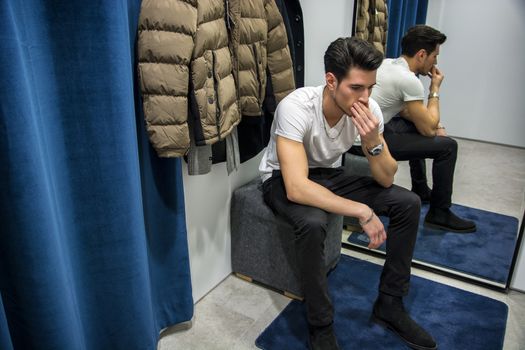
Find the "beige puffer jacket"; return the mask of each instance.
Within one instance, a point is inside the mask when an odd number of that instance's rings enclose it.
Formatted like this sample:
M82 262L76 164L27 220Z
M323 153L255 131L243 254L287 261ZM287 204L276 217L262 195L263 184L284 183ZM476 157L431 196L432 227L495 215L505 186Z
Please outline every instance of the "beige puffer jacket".
M249 116L260 116L262 112L262 104L265 98L267 79L267 69L269 69L273 91L277 103L289 93L295 89L295 85L293 73L293 66L288 45L287 35L283 20L274 0L226 0L230 15L227 20L231 35L230 45L233 53L236 80L238 84L238 93L242 115Z
M228 135L240 120L235 83L232 73L232 60L228 44L228 32L226 26L224 0L142 0L139 24L138 53L139 63L138 69L147 129L150 139L159 156L164 157L175 157L184 155L190 146L188 120L190 109L192 134L197 145L212 144Z
M384 54L386 51L386 46L388 23L388 12L386 2L385 0L358 0L357 9L357 13L355 33L356 37L363 39L371 43Z

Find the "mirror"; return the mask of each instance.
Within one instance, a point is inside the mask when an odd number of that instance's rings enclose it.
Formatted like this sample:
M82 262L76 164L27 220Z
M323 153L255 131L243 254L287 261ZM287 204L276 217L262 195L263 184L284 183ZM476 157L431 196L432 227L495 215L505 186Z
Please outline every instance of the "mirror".
M525 123L522 119L519 105L522 98L517 95L522 90L514 76L523 76L525 72L522 62L525 45L512 31L523 27L516 12L517 3L503 6L487 3L479 15L465 26L463 14L467 15L469 4L450 1L431 2L425 10L426 17L422 22L443 32L448 38L440 48L439 67L445 75L439 94L440 116L449 136L457 141L458 147L453 183L452 210L458 216L475 221L477 227L474 233L458 233L429 228L423 224L428 205L423 206L413 261L415 265L495 288L508 289L518 252L519 229L525 208L525 143L519 133L525 130ZM384 23L384 17L381 13L383 2L355 0L354 34L375 43L376 47L382 43L381 30L373 26ZM346 247L384 256L384 246L372 251L367 248L367 238L351 220L346 220L346 229L343 233L343 243ZM408 161L398 161L399 168L394 183L411 190L411 176ZM511 57L504 65L517 68L507 73L497 69L487 71L487 67L493 67L498 52L516 52L515 58ZM345 166L350 172L363 171L363 162L357 155L345 154ZM388 46L391 40L398 43L402 34L393 39L388 35L406 31L391 25L396 19L389 16L389 26L387 34L388 42L384 50L388 54L393 51ZM511 23L503 30L498 32L487 27L486 23L493 22L495 18L504 18ZM432 188L432 159L426 159L427 184ZM390 16L404 16L410 18L403 10L422 13L422 9L397 9ZM428 96L430 78L420 76ZM494 107L494 101L504 101L498 108ZM494 86L505 86L504 91L497 91ZM477 44L473 37L483 37ZM486 45L488 41L492 43L489 50ZM504 35L508 40L500 40Z

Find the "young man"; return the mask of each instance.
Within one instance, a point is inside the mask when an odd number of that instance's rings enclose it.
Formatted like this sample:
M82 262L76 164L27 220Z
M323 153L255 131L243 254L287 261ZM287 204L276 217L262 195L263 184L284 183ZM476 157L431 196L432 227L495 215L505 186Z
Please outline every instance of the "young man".
M445 127L440 123L439 102L439 90L444 77L442 73L436 66L440 45L445 42L446 36L433 28L423 25L418 25L408 30L401 43L402 55L396 59L385 59L377 71L377 84L371 96L377 101L384 115L385 125L384 136L389 146L392 156L397 160L409 160L412 179L412 190L420 196L423 202L430 200L430 208L425 219L425 224L431 227L456 232L473 232L477 229L475 223L458 217L450 210L454 171L457 155L457 142L446 136ZM433 158L432 172L433 176L433 187L431 192L428 186L425 171L424 158ZM430 91L427 104L424 104L424 88L417 75L427 75L431 78Z
M307 312L310 348L322 350L338 349L333 327L333 308L328 294L324 255L324 242L326 235L328 212L359 218L362 227L370 239L369 247L376 248L387 239L387 256L380 279L379 294L372 311L375 320L393 330L406 342L421 349L436 349L436 343L428 333L416 324L404 310L402 299L408 292L411 262L419 220L420 200L414 193L394 185L393 181L397 166L382 135L383 130L382 115L377 103L368 97L376 81L376 71L382 61L382 54L366 41L355 38L340 38L329 45L324 57L326 86L298 88L279 103L271 130L271 138L259 168L262 173L264 200L273 210L291 223L296 235L296 250ZM369 162L373 178L346 175L338 165L342 154L351 147L357 135L361 137L363 151ZM390 226L386 231L376 213L390 216Z

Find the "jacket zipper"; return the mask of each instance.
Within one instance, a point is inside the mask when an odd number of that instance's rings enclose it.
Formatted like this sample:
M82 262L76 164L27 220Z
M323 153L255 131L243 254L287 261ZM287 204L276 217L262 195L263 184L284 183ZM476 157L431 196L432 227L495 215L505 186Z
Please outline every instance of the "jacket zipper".
M229 0L225 0L225 7L226 23L228 30L231 30L231 25L233 21L232 17L230 13L229 2Z
M256 67L256 75L258 87L258 94L257 98L258 104L259 109L262 116L262 100L261 102L262 96L262 88L261 75L260 68L261 64L260 60L262 59L258 56L259 51L255 42L252 46L253 48Z
M212 50L212 70L214 85L214 89L216 108L216 125L218 138L219 142L221 139L221 135L220 120L221 110L219 97L218 88L218 81L216 75L215 65L216 61L216 52Z
M233 17L231 13L230 4L230 0L224 0L225 8L225 16L229 39L229 43L228 45L232 59L232 63L234 67L233 70L232 75L234 79L236 95L238 102L240 99L240 87L238 83L238 79L237 75L239 70L238 69L238 60L235 52L237 49L233 41L233 31L232 27L237 27Z

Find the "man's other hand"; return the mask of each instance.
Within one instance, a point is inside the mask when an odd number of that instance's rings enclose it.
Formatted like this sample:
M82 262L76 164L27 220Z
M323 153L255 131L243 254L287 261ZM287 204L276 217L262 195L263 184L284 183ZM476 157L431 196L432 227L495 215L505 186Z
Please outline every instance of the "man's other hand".
M361 140L362 144L367 147L372 147L381 143L379 136L379 130L378 132L379 123L378 119L372 114L368 107L363 102L357 102L352 105L351 110L352 116L352 121L358 130Z
M372 220L366 224L362 226L363 231L366 233L369 238L370 242L367 248L374 249L378 248L386 239L387 235L384 226L376 214L373 214Z
M447 136L446 130L443 128L438 128L436 131L436 136Z
M440 86L444 78L444 76L437 66L433 66L431 70L428 74L431 79L431 82L430 91L433 92L432 88L435 87L433 88L439 89Z

